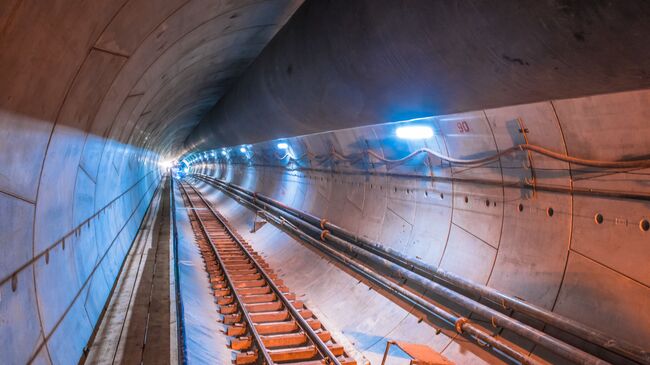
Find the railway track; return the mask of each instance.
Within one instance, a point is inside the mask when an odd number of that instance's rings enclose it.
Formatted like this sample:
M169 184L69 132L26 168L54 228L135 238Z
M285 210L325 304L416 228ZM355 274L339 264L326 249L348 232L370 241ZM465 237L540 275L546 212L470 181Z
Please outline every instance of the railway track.
M342 345L338 344L309 309L286 287L260 255L233 230L229 227L227 222L201 195L192 185L182 182L180 188L186 207L191 208L189 212L191 224L209 276L212 290L227 329L226 334L231 337L230 346L234 352L233 364L284 364L307 365L330 364L356 365L356 361L347 354Z

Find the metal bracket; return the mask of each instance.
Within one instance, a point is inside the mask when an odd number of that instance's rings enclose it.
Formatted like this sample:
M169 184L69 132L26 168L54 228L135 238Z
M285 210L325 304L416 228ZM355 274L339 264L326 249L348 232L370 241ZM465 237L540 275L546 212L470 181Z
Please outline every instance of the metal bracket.
M533 198L537 198L537 181L533 163L532 153L529 151L527 151L528 163L530 169L531 175L530 179L525 178L525 183L532 186ZM518 131L523 135L525 143L529 144L528 134L529 132L528 128L526 128L522 118L518 117L517 120L519 127Z

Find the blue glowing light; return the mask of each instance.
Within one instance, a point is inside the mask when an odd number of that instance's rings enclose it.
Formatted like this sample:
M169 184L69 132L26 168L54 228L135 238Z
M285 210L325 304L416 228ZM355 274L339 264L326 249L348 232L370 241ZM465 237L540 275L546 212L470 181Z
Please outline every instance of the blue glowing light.
M278 143L277 146L278 149L286 150L289 147L287 143L281 142L282 143Z
M241 147L240 150L241 153L246 153L247 151L248 150L244 147Z
M226 150L222 150L221 153L223 156L226 156L227 154Z
M396 134L398 138L403 139L414 140L431 138L434 135L432 127L421 125L410 125L408 126L401 126L396 129Z

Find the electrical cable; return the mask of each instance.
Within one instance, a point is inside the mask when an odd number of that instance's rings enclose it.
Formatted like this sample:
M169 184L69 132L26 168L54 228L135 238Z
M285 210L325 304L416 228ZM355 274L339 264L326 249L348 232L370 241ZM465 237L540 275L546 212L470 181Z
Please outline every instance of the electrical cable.
M353 154L346 156L339 153L334 150L328 154L320 155L314 155L314 159L323 162L333 159L355 163L363 158L361 155L365 154L375 159L388 164L397 165L402 164L421 154L427 154L456 165L477 165L497 161L503 156L512 154L518 151L529 151L557 160L582 166L602 168L650 168L650 159L638 159L615 161L593 160L570 156L553 151L540 146L529 144L520 144L488 156L474 159L461 159L448 156L427 148L421 148L414 151L404 157L397 159L388 159L371 150L367 150L360 154ZM283 156L281 160L288 157L290 161L297 162L303 158L307 154L304 154L298 158L293 158L287 155Z

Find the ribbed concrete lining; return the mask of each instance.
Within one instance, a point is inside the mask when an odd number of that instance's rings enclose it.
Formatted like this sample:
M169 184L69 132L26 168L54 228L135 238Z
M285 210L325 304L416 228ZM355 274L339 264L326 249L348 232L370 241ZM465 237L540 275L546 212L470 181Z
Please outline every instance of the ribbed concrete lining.
M650 217L647 201L632 200L523 189L445 180L444 178L490 180L500 183L521 183L532 176L526 154L503 158L497 163L476 167L450 167L436 158L419 158L400 166L360 163L319 164L313 157L303 159L296 167L279 158L275 141L250 146L251 161L234 149L228 164L211 165L212 158L194 163L198 172L222 178L332 221L356 234L366 236L404 254L560 313L642 347L650 343L650 251L646 250L650 232L643 232L638 223ZM405 141L394 138L395 125L385 124L286 139L295 156L328 154L333 150L345 156L369 149L394 160L424 146L459 159L484 155L516 145L523 140L517 119L526 124L530 143L541 145L562 153L614 161L648 153L650 90L638 91L531 104L434 117L417 123L429 125L437 132L433 138L422 141ZM304 294L362 350L383 336L427 343L460 364L477 355L490 363L494 360L469 344L431 336L431 328L425 329L403 311L356 287L356 281L335 269L267 224L259 233L248 235L253 243L268 255L269 262L281 268L292 288ZM650 170L616 172L573 166L533 154L532 161L537 184L566 188L585 188L647 193ZM251 229L253 216L231 199L212 192L210 196L243 233ZM505 332L505 336L552 363L561 361L540 348ZM470 131L461 133L456 123L465 121ZM383 348L379 345L365 352L370 358ZM594 221L597 213L605 217L602 225ZM385 173L414 177L381 176ZM613 363L627 363L614 356Z
M301 1L138 0L75 2L59 0L32 3L9 0L0 11L0 166L0 278L6 278L0 287L0 346L3 362L17 364L29 362L67 364L78 362L154 191L160 180L158 159L173 152L195 124L233 82L293 12Z
M231 90L210 112L187 140L187 148L200 149L234 145L433 115L449 114L479 109L645 88L650 87L650 49L646 46L650 29L650 4L641 0L618 2L592 1L526 1L507 0L498 2L359 0L355 1L311 1L304 4Z
M32 3L7 0L0 12L0 252L0 329L0 346L4 362L73 363L79 358L159 178L156 160L177 151L198 120L222 96L299 5L299 0L247 1L181 0L138 0L78 2L55 0ZM366 222L352 229L399 244L412 256L421 254L450 267L466 261L464 275L517 293L519 277L543 264L555 286L533 285L522 293L551 307L555 303L558 312L580 307L584 316L604 310L617 314L619 294L647 306L647 252L636 224L648 209L644 203L548 194L526 202L527 220L503 205L486 210L483 198L506 203L522 198L518 192L435 183L427 188L443 191L446 199L438 204L419 204L409 198L366 194L369 185L394 186L392 179L357 177L364 189L325 180L302 185L272 170L257 170L265 175L246 174L246 185L256 184L274 194L296 188L295 204L341 221L343 212L351 214L350 222ZM463 95L469 89L489 97L504 75L528 76L538 53L526 53L529 57L497 52L494 64L482 62L483 53L472 63L493 71L482 88L464 80L455 94L442 87L430 94L431 80L419 77L432 59L427 55L417 63L405 53L396 61L359 46L392 35L358 19L382 20L405 31L393 44L411 44L409 35L426 35L420 22L403 23L413 9L395 1L401 12L386 13L387 7L356 1L354 11L342 11L351 26L369 30L370 39L321 18L302 37L318 34L311 42L293 43L287 38L281 44L292 44L301 57L288 65L285 58L263 59L227 102L247 118L235 118L221 130L246 141L269 139L272 126L279 137L388 120L408 112L436 112L429 95L464 97L454 110L469 110L486 100L502 106L533 99L477 99ZM573 154L609 160L647 152L648 94L640 93L500 109L498 114L469 113L458 118L471 120L477 135L452 135L456 120L447 121L444 140L438 142L442 152L463 154L510 146L512 134L502 124L521 115L537 143ZM592 83L576 83L572 92L600 92L648 87L647 46L637 41L649 24L636 21L649 13L644 2L625 2L624 11L579 12L582 1L558 7L565 23L584 16L585 30L560 27L562 50L583 50L575 55L581 62L559 56L561 70L545 84L518 82L514 92L537 90L542 94L525 94L537 101L556 96L553 92L576 75ZM542 180L566 185L647 191L644 172L594 177L589 173L567 175L565 165L539 158L538 165L562 170L542 174ZM389 147L377 137L390 135L388 130L373 127L360 134L341 132L299 140L295 151L328 151L332 142L340 152L353 152L363 136L390 156L412 150L414 146ZM531 36L522 30L533 8L514 23L497 20L472 29L464 21L424 23L428 26L479 30L506 24L495 40ZM454 170L453 175L519 179L502 160L502 166L464 172ZM250 117L250 105L278 112L273 118ZM232 144L200 133L192 141L209 145ZM517 2L511 3L481 11L511 14ZM381 91L382 98L358 97L360 87ZM594 211L602 211L606 218L603 226L592 226ZM629 312L621 311L619 316L606 316L611 322L628 323ZM350 2L312 2L317 5L346 9ZM557 269L565 264L564 290L558 290ZM415 181L399 182L400 190L424 187ZM485 261L461 256L467 252L484 252ZM341 34L359 36L351 43L336 43ZM254 76L268 70L278 77L270 81ZM584 305L582 298L598 298L599 308ZM349 85L349 67L373 72L354 72L355 84ZM556 208L553 221L544 221L548 205ZM266 92L259 104L246 90ZM472 197L470 209L461 209L465 192ZM591 278L607 284L593 287L580 284ZM647 339L647 333L630 331L625 336ZM386 62L395 68L374 67L371 62ZM425 237L439 243L432 248L423 244ZM545 248L544 259L536 260L540 245ZM407 232L418 240L400 242ZM347 53L361 55L360 61L342 56ZM538 72L556 65L542 62ZM612 18L616 27L616 32L606 27ZM401 97L400 113L392 114ZM647 324L644 309L638 320ZM408 81L395 69L409 73ZM589 73L577 72L590 64ZM486 69L475 68L478 78ZM432 49L416 45L412 50ZM613 58L599 58L605 52Z

